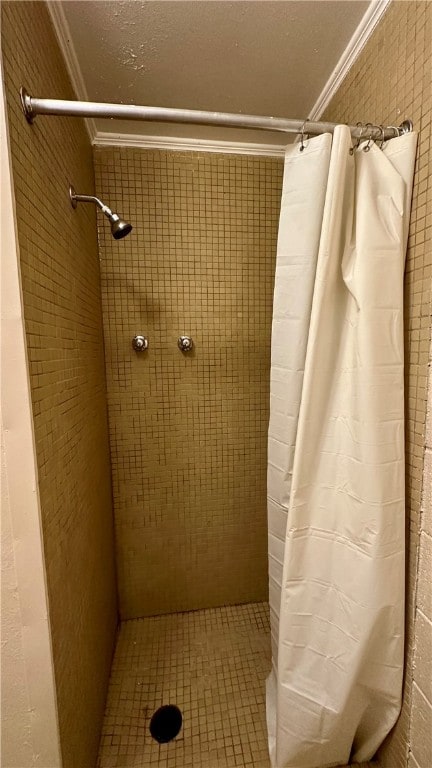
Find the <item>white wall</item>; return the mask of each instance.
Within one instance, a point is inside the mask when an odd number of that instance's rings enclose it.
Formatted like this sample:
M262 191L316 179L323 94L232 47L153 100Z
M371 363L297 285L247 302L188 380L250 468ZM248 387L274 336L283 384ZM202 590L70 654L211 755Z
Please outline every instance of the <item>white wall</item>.
M18 251L9 152L3 81L1 76L0 91L1 216L0 226L1 244L1 564L1 768L61 768L61 763L45 577L36 468L20 283Z
M427 413L422 502L420 524L419 563L416 596L414 654L409 754L409 768L430 768L432 764L432 603L431 584L432 562L432 346L429 361L428 407Z

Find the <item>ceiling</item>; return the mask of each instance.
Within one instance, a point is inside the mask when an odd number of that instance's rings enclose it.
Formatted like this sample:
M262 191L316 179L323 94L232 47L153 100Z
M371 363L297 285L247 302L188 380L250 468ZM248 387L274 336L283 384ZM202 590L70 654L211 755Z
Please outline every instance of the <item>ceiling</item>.
M89 100L265 115L301 119L307 117L369 5L367 0L235 0L156 0L144 2L137 0L95 1L67 0L62 6ZM278 133L184 125L96 120L98 131L284 144Z

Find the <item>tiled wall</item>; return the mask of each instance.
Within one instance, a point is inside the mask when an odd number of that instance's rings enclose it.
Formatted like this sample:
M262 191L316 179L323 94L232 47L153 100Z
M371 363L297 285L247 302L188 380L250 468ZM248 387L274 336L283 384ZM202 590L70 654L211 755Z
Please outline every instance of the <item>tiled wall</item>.
M92 192L94 183L91 146L82 121L65 118L39 118L32 128L26 123L19 106L18 89L23 84L34 95L74 98L45 4L29 2L2 2L2 40L22 276L22 282L41 503L41 509L60 728L64 768L89 768L95 761L117 619L112 530L112 519L99 270L95 210L89 206L73 212L68 199L68 185L71 180L80 191Z
M405 117L412 119L419 134L418 153L406 269L405 319L406 323L406 399L407 515L409 526L408 582L407 587L407 667L404 691L404 704L399 722L379 755L380 763L387 768L406 767L408 744L412 738L412 768L431 768L432 756L425 760L426 738L422 748L420 734L430 734L432 727L432 709L424 697L420 698L420 681L426 678L428 661L424 642L430 635L425 634L419 618L414 634L414 619L419 541L425 553L430 539L430 527L420 535L421 520L420 516L425 436L427 370L431 324L432 198L431 149L432 87L432 3L420 2L393 2L331 102L324 117L336 121L355 123L359 120L398 125ZM414 689L412 700L413 648L416 643L418 648L414 673ZM427 582L422 581L424 591Z
M117 540L119 590L122 616L132 617L267 599L266 460L269 395L269 366L272 294L283 162L272 158L109 148L95 151L96 191L135 225L130 237L116 244L104 225L99 229L114 501ZM195 343L194 353L185 356L176 348L179 334L191 334ZM141 355L132 351L131 338L139 332L149 337L149 350Z

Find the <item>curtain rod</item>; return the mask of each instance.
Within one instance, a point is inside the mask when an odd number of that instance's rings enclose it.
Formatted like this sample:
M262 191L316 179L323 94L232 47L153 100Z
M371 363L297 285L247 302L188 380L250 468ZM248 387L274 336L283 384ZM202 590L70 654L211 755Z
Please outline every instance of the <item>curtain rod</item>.
M32 123L37 115L50 115L150 121L231 127L311 135L333 132L337 124L329 122L319 122L271 117L173 108L157 107L57 99L43 99L30 96L24 87L20 87L20 95L22 110L28 122ZM390 139L412 131L413 125L411 120L404 120L400 126L389 126L383 127L367 123L348 126L353 137L369 139Z

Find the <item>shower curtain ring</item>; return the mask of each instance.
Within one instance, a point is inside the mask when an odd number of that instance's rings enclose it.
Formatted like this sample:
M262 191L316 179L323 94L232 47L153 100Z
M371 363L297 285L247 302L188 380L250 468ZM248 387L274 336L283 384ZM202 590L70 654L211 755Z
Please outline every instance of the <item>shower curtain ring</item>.
M377 142L380 141L380 150L382 150L385 142L385 130L383 125L380 125L378 126L381 132L381 139L377 139Z
M356 125L360 130L359 136L358 136L356 145L350 148L349 152L352 156L356 150L358 150L361 140L364 127L362 122L357 122Z
M369 129L370 133L366 146L362 148L364 152L369 152L371 147L372 142L374 141L373 132L374 128L378 127L376 126L375 126L371 123L366 123L366 129Z
M305 134L304 129L307 122L307 120L305 120L302 125L300 133L301 133L301 139L299 151L302 152L305 148L304 138Z
M396 138L402 135L400 130L401 129L396 126L391 125L386 127L388 128L386 129L392 129L394 132L394 137L392 138Z

